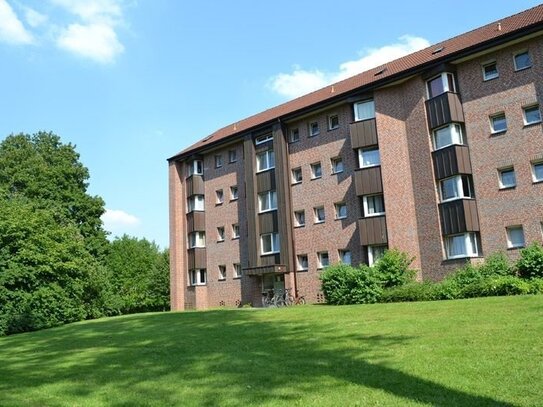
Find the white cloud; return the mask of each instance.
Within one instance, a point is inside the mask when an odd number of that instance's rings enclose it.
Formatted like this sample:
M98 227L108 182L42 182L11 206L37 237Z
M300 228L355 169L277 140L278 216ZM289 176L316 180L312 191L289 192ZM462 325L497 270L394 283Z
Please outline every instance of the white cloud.
M30 32L26 30L24 26L6 0L0 0L0 41L2 41L14 44L30 44L34 42L34 38Z
M127 229L133 228L137 226L141 223L140 219L121 210L106 209L106 212L101 216L101 220L103 221L105 229L112 232L122 232Z
M404 35L398 39L397 43L386 45L379 48L369 48L363 51L362 55L359 59L342 63L337 72L324 72L320 70L305 70L296 65L292 73L281 73L271 78L268 83L268 87L277 93L288 98L294 98L323 87L329 84L342 80L406 55L429 46L430 44L426 39L408 35Z
M82 20L90 22L105 21L111 21L122 17L122 12L119 1L113 0L50 0L55 4L62 7L69 12L80 17Z
M25 14L25 18L28 25L32 27L38 27L42 25L47 22L48 18L46 15L40 13L33 9L29 7L24 7Z

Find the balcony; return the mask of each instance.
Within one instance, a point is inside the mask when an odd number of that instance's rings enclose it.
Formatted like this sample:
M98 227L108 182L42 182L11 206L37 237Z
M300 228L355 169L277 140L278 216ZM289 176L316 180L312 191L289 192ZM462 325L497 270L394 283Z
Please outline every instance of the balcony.
M371 217L359 219L359 229L361 245L365 246L369 245L384 244L388 243L386 224L385 216L377 216L375 217Z
M356 195L360 196L363 195L368 195L381 193L383 192L382 183L381 166L376 166L374 167L364 168L355 170L354 174L354 178Z
M259 228L260 234L269 233L274 233L278 232L279 228L278 224L278 210L266 212L258 215Z
M378 144L377 135L376 122L375 118L356 122L350 124L350 133L352 148L356 149Z
M206 248L193 248L188 250L188 270L197 269L206 269Z
M428 122L431 130L452 122L464 122L464 116L461 102L458 94L450 92L446 92L426 101L426 107Z
M442 232L443 235L450 235L468 232L480 231L479 224L476 201L472 199L459 199L457 200L451 201L439 204L439 209L441 222Z
M187 233L190 233L196 231L205 231L205 213L200 211L194 211L187 214Z
M434 166L435 176L437 180L443 179L454 175L465 174L471 174L472 170L469 153L469 148L464 145L452 145L445 148L432 152Z
M195 195L204 195L204 181L202 176L198 175L193 175L186 179L186 184L187 196L189 197Z
M276 264L272 265L257 267L248 268L243 270L245 275L250 276L260 276L264 274L282 274L289 273L286 265L282 264Z
M267 171L261 172L256 174L256 179L257 193L260 193L266 191L272 190L276 190L275 169L272 169Z

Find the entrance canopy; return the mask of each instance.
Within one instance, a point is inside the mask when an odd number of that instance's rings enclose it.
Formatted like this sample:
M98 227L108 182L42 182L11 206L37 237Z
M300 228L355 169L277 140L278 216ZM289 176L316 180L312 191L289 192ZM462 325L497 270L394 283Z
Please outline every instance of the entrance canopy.
M260 276L266 274L286 274L290 272L287 269L286 265L277 264L275 265L263 266L244 269L245 274L249 276Z

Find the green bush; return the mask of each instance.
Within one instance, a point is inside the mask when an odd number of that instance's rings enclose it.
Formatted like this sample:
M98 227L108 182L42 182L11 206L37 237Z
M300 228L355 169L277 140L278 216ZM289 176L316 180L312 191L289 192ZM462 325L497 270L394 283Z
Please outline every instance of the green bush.
M389 249L391 250L386 250L382 258L378 260L374 267L380 276L384 288L400 286L412 281L416 272L413 270L409 269L410 264L413 262L414 258L410 258L407 253L399 251L398 249Z
M522 249L520 253L520 257L516 264L518 271L520 276L524 278L543 278L543 247L539 243L535 242L524 249Z
M322 289L327 303L335 305L373 303L377 302L382 293L381 281L378 274L374 269L365 265L361 265L357 268L340 263L335 265L328 267L321 273L320 278L322 282Z
M431 301L437 299L437 285L430 282L421 283L413 282L401 286L385 289L381 297L380 302L402 302L425 301Z
M482 264L477 266L478 269L481 275L486 276L515 276L515 271L506 255L502 252L498 252L488 256Z
M530 285L530 294L543 294L543 278L534 278L527 281Z
M520 295L531 293L530 292L532 288L530 284L521 278L513 276L499 276L495 277L489 277L482 280L463 287L460 293L460 298L469 298L493 296Z

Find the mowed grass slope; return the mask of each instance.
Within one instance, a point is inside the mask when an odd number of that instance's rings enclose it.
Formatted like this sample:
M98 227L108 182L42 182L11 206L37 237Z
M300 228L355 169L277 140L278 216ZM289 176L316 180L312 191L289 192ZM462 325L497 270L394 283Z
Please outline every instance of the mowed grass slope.
M311 306L261 310L248 309L135 315L73 324L55 329L0 338L0 406L107 406L170 405L241 406L245 405L408 406L540 406L543 402L543 296L521 296L452 301L335 307Z

